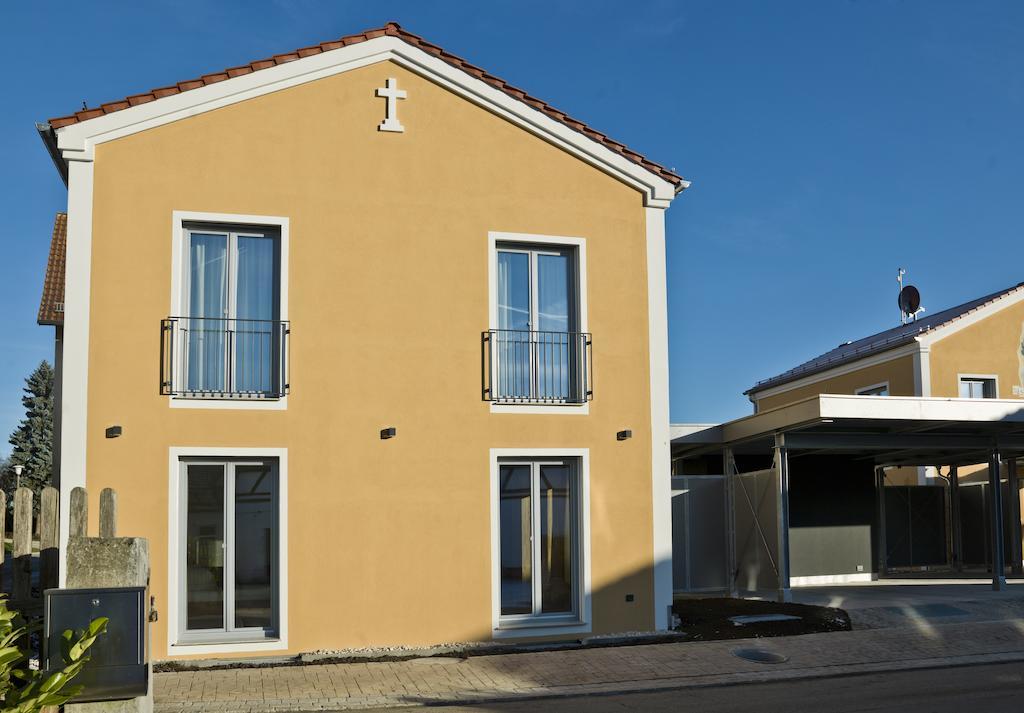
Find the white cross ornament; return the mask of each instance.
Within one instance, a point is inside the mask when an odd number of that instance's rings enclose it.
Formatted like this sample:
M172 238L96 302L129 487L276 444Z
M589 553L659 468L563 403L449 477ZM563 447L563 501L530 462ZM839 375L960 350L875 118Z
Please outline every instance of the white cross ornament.
M397 99L407 99L407 92L404 90L397 89L397 80L394 78L388 78L385 84L385 88L376 88L376 96L386 98L386 114L385 118L378 126L378 131L399 132L404 132L404 127L397 118Z

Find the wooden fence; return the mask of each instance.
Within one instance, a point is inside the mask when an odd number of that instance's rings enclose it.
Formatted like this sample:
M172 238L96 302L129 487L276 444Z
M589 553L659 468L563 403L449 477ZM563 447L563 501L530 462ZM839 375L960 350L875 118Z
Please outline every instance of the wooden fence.
M41 612L43 591L59 585L59 494L55 488L47 487L42 490L39 497L38 515L34 514L34 494L30 488L20 487L15 490L11 520L13 525L10 536L6 531L8 521L7 512L7 494L0 489L0 541L4 546L0 548L0 591L7 593L12 608L28 613ZM70 536L87 536L88 510L88 498L85 488L73 488L70 498ZM116 492L108 487L100 493L99 536L107 538L116 537ZM11 542L9 554L6 544L9 536ZM38 542L33 541L37 532Z

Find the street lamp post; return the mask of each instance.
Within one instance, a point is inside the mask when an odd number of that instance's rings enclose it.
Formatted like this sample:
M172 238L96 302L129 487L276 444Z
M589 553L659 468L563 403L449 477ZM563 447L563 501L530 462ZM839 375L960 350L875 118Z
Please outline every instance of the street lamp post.
M20 478L23 471L24 467L23 465L14 465L13 467L16 477L16 487L20 489Z

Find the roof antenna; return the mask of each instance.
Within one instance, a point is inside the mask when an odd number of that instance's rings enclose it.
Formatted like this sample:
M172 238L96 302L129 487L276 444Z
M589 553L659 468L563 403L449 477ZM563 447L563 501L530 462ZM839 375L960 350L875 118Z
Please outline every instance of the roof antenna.
M916 322L918 314L925 311L921 304L921 297L917 288L909 284L904 287L903 279L907 271L901 267L898 270L897 280L900 287L898 298L898 305L900 309L901 317L901 324L905 325L910 322Z

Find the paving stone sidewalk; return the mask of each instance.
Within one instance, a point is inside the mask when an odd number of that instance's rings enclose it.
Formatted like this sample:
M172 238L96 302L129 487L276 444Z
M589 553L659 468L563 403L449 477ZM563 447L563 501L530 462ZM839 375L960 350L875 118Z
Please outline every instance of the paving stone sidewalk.
M963 664L1024 660L1024 621L953 624L821 634L771 639L661 644L472 657L466 659L432 658L399 662L328 664L159 673L155 675L155 713L245 713L356 709L521 699L525 698L657 690ZM790 661L779 664L754 664L732 655L733 649L754 646L787 655Z

